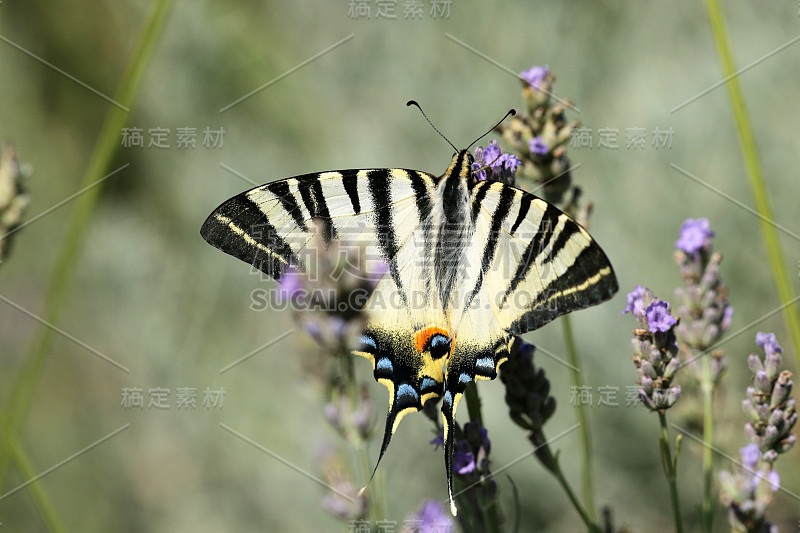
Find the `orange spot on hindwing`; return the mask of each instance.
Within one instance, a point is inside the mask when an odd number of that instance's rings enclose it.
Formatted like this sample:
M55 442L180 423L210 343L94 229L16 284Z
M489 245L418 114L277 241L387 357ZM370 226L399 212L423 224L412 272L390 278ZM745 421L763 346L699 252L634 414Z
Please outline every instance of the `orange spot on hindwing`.
M434 359L438 359L452 352L454 341L450 336L448 330L434 326L430 326L420 329L415 333L414 344L417 351L422 352L429 351Z

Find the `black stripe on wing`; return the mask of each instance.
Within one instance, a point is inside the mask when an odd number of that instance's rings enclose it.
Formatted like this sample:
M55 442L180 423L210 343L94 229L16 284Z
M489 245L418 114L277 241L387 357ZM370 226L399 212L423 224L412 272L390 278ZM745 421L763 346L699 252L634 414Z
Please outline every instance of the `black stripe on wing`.
M323 242L327 244L337 237L337 233L334 227L320 181L319 174L308 174L296 178L298 184L298 188L306 208L312 218L318 218L321 222L323 226L322 235Z
M526 278L529 271L535 262L536 257L546 248L552 236L558 222L558 218L561 213L557 208L547 203L547 207L542 215L539 226L536 233L529 243L518 265L514 275L505 293L501 302L501 307L505 304L508 298Z
M561 315L597 304L610 298L618 291L618 284L612 267L606 255L594 241L590 241L566 271L547 286L533 301L526 312L513 322L508 332L517 335L534 330L540 327Z
M308 232L308 229L303 218L303 215L299 205L296 200L295 196L291 194L288 180L280 180L266 185L267 190L274 194L280 202L282 206L292 217L294 221L303 232Z
M300 265L300 261L289 244L278 232L258 205L244 193L229 200L215 210L204 223L201 229L201 235L210 244L266 273L277 280L288 267Z
M389 169L375 169L368 174L368 186L375 212L377 240L384 260L388 262L390 274L400 294L404 304L407 305L407 299L400 276L397 255L399 248L395 232L393 217L393 209Z
M464 306L464 310L468 309L475 297L483 286L483 282L495 256L502 226L508 215L516 195L515 189L509 186L503 185L498 204L492 216L490 228L488 236L483 252L481 260L481 270L479 274L477 282ZM480 209L480 203L485 196L487 191L493 184L492 182L482 182L475 187L481 187L473 200L473 220L475 220Z
M577 233L579 233L578 225L570 220L566 222L553 243L552 247L548 251L547 256L543 258L542 263L544 264L552 262L564 248L572 237Z
M358 190L358 183L357 176L359 171L355 169L351 170L342 171L343 186L350 200L354 214L361 214L361 205Z
M433 202L428 185L422 175L416 171L409 170L408 173L415 196L415 201L418 212L418 218L422 234L419 238L421 238L423 244L432 242L433 238L433 227L431 223L433 208ZM420 262L421 270L420 274L425 281L425 288L424 301L429 301L432 288L432 276L433 248L428 246L424 246L419 251L422 257Z
M531 194L524 194L521 199L520 208L514 223L512 226L510 233L513 235L527 215L532 202L535 197Z

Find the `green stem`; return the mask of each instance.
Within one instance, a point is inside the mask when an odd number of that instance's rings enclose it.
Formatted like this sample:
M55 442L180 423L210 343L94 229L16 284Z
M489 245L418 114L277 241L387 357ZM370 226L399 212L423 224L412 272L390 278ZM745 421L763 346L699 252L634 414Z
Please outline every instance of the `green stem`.
M482 403L477 388L477 384L473 381L468 384L464 394L470 420L476 422L483 428ZM497 533L502 532L500 516L498 512L496 498L492 498L489 502L483 501L480 509L485 518L484 523L489 533Z
M777 230L773 224L774 217L761 167L753 133L742 92L739 83L722 12L718 0L705 0L712 32L724 75L728 80L726 84L734 116L742 154L757 212L760 216L760 224L763 238L772 272L773 279L780 301L784 305L783 314L794 348L787 351L796 353L798 367L800 364L800 318L796 304L788 304L794 297L791 284L785 265L786 265Z
M487 531L490 533L501 533L502 531L500 517L498 511L497 499L495 498L488 503L488 507L484 506L483 511L487 518Z
M588 418L588 407L580 401L575 408L579 425L579 430L581 461L581 472L583 500L587 511L593 523L596 519L594 493L591 429ZM579 390L585 385L580 370L580 363L575 343L569 315L565 315L561 319L563 335L569 362L573 369L571 373L573 386Z
M573 506L583 521L590 533L602 533L601 529L596 523L594 519L580 501L562 471L558 459L552 453L543 432L540 430L531 434L531 440L535 447L535 454L540 461L553 475L564 490Z
M705 533L713 533L714 507L712 498L713 476L713 396L714 388L711 377L711 367L710 354L706 354L702 356L702 376L701 387L703 398L703 441L705 445L703 449L703 481L702 524Z
M482 404L477 389L477 384L473 381L468 384L464 394L470 419L477 422L483 428L482 409Z
M658 411L661 429L661 433L659 441L662 461L662 464L669 487L670 498L671 502L676 533L682 533L683 529L679 503L676 479L676 465L671 456L668 431L665 413L662 411Z
M42 318L51 324L59 324L70 284L103 184L89 188L108 173L110 165L119 145L119 137L130 117L130 112L112 104L108 111L79 188L87 188L86 192L76 198L64 234L64 239L57 257L43 305ZM54 330L39 325L26 356L21 363L6 404L8 416L6 430L8 435L13 436L19 432L32 399L35 389L51 350L54 337ZM154 0L122 78L114 99L124 108L131 108L167 16L172 0ZM0 486L8 470L10 450L4 445L0 458Z
M28 485L27 489L50 531L60 533L67 531L61 520L55 507L41 483L37 480ZM0 435L2 435L3 446L8 450L17 466L23 479L32 480L38 475L32 463L17 439L6 431L6 422L0 414Z

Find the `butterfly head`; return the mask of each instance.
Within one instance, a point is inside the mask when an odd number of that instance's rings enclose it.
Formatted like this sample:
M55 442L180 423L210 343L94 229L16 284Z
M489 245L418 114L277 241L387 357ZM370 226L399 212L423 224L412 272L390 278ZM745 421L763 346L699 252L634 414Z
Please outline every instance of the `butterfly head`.
M446 172L446 175L451 176L457 176L462 179L470 178L472 171L472 166L475 160L473 155L466 149L464 150L460 150L454 154L451 163Z

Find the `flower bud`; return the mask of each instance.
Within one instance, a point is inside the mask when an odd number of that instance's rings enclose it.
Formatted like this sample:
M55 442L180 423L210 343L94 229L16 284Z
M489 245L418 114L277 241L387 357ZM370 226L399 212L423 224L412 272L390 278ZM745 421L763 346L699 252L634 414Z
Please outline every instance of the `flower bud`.
M680 361L677 357L673 357L666 366L664 370L663 375L665 378L670 379L680 367Z
M755 374L760 371L764 371L764 367L762 363L760 358L755 354L751 354L748 358L748 366L751 372Z
M767 355L764 362L764 368L768 378L771 380L775 379L776 376L778 376L781 364L781 358L780 353L774 351L774 353Z
M754 380L754 384L758 392L765 393L770 393L772 388L770 379L767 376L766 372L762 371L758 371L755 376Z

